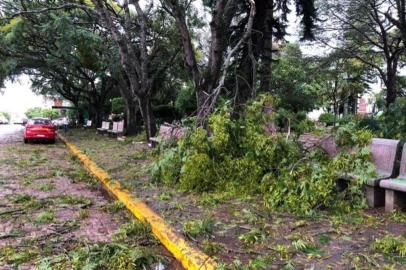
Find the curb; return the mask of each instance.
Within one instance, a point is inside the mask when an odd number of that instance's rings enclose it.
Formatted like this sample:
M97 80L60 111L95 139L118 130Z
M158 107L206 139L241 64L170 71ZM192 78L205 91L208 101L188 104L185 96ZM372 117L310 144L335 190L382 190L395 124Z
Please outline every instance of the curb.
M190 246L185 239L176 233L174 229L170 226L157 214L142 201L132 196L127 190L123 189L118 181L112 180L111 176L77 148L74 144L68 142L66 138L59 134L57 135L64 143L72 154L78 157L82 162L87 170L101 182L106 190L124 204L129 211L138 219L151 225L152 231L155 236L172 254L182 265L185 269L192 270L213 270L217 268L217 264L213 259L196 248Z

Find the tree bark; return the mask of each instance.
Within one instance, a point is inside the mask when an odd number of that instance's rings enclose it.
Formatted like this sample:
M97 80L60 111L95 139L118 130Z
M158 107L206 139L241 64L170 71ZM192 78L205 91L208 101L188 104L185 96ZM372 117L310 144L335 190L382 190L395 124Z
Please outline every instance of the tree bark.
M137 97L132 93L131 89L131 85L129 81L128 76L123 72L119 78L117 82L121 97L123 98L125 105L125 111L126 115L125 119L126 129L126 135L135 135L138 131L137 118L137 114L139 110L139 102Z
M238 67L236 75L237 76L236 81L236 85L235 87L237 91L235 101L236 111L240 111L240 105L246 104L249 99L254 96L254 91L253 87L254 87L253 65L251 60L247 54L241 62Z
M386 107L388 108L390 105L391 104L395 102L397 95L397 87L396 82L397 84L396 72L390 71L389 73L388 71L386 82L385 80L385 85L387 89L386 101Z
M150 138L154 136L155 135L157 130L155 118L152 110L152 106L150 98L147 96L143 96L139 97L139 104L142 117L143 117L145 130L146 130L147 140L150 141Z
M126 103L126 118L125 116L126 124L126 135L133 135L137 134L138 130L137 121L137 114L139 109L139 105L137 101L132 100L130 101L128 100L124 103Z
M257 15L257 26L262 35L259 38L258 42L260 53L261 64L260 69L260 92L267 92L271 91L272 64L273 42L272 34L273 26L273 6L274 0L270 0L268 1L261 1L257 2L262 6L258 6L258 12L263 13Z
M212 18L210 25L211 40L208 61L206 68L204 72L200 71L196 58L194 48L191 40L190 31L186 21L186 8L176 1L162 0L164 8L174 17L181 36L181 40L185 57L185 62L188 72L196 90L197 104L197 122L198 126L206 126L207 122L207 117L212 103L213 91L217 84L220 77L224 54L228 44L225 36L227 28L231 23L233 16L227 16L226 11L229 0L220 0L216 1L215 6L212 11Z

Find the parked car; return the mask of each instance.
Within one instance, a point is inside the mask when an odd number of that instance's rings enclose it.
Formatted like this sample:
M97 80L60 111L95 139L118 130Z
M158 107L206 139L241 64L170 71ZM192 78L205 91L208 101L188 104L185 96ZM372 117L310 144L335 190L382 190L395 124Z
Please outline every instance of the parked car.
M24 134L24 143L28 143L32 141L48 141L52 143L55 143L56 132L55 131L56 127L52 124L51 120L46 118L32 118L34 119L29 120L27 124L25 125Z
M26 118L14 118L12 121L13 124L18 125L26 125L28 121Z

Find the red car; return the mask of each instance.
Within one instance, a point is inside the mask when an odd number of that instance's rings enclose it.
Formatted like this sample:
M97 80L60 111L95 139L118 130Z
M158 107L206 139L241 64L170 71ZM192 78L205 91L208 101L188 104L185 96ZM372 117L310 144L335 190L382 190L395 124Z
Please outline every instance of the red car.
M55 131L55 127L49 119L45 118L34 118L30 120L29 120L25 127L24 134L24 143L28 143L35 140L36 141L48 141L52 143L55 143L56 132Z

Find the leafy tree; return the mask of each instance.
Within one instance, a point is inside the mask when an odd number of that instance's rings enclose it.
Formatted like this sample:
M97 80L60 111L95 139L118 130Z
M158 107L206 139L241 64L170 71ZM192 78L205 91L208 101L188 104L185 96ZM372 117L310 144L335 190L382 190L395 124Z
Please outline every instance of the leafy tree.
M97 122L101 120L105 104L115 88L115 83L108 74L114 67L114 59L104 52L109 51L108 43L104 42L95 29L87 28L94 23L93 19L79 10L39 12L29 12L42 6L23 1L18 3L11 1L4 1L5 17L10 19L4 20L5 23L0 34L0 54L6 61L0 64L3 76L17 75L23 73L31 75L34 91L47 96L62 97L70 101L78 108L80 103L86 103L89 110L92 114L92 118Z
M173 39L177 37L177 33L170 26L173 21L168 19L165 13L153 7L153 3L149 3L143 8L139 2L134 0L124 1L121 6L118 2L99 0L92 0L90 6L87 10L95 13L101 23L110 33L112 38L118 46L121 66L123 70L123 75L127 88L121 88L123 96L126 100L131 100L138 99L139 103L139 107L143 118L148 141L156 132L155 118L153 113L151 100L153 93L153 87L161 73L167 70L176 57L177 53L177 47ZM130 8L130 5L135 8L136 16Z
M127 131L134 131L134 120L139 107L143 116L149 136L155 133L156 128L150 101L155 89L159 89L158 78L177 56L176 43L176 31L170 31L171 22L163 11L146 7L145 14L136 1L126 2L121 5L113 1L83 1L74 2L68 1L32 3L28 1L4 1L1 6L6 11L4 15L4 44L0 44L0 54L6 61L2 62L2 77L26 73L33 74L35 90L43 94L52 95L57 94L71 100L78 108L81 103L87 103L97 122L101 120L104 111L109 108L108 99L113 96L121 95L125 101L127 117ZM32 30L26 33L16 31L23 24ZM8 37L15 38L16 42L7 42ZM138 7L135 13L129 6ZM23 43L16 47L15 43Z
M279 98L281 102L280 106L286 109L296 113L300 111L311 111L314 107L317 101L317 94L319 86L318 84L314 82L311 72L312 71L310 59L304 58L298 44L288 44L283 50L280 58L277 63L274 64L272 80L271 81L271 89Z
M327 1L325 16L329 23L326 25L324 33L324 42L346 54L350 57L357 59L375 70L385 85L387 107L394 102L399 93L397 86L398 74L400 63L400 58L405 51L399 31L394 30L394 26L393 22L385 16L385 12L389 12L393 7L383 0L360 0L352 1L346 0L344 1ZM337 47L331 44L333 40L341 45Z
M406 1L404 0L387 0L387 4L389 7L385 12L384 14L391 22L400 31L404 46L406 46Z
M57 118L60 115L58 110L43 108L37 107L36 107L28 109L25 113L25 115L30 119L37 117L41 117L53 119Z
M254 91L255 96L256 79L259 79L259 92L267 92L271 90L272 69L273 55L277 50L275 43L284 39L287 34L288 16L291 12L290 5L293 4L296 6L296 14L301 20L301 36L303 40L312 40L314 37L313 29L314 30L317 18L316 10L314 1L298 0L291 1L287 0L256 0L257 10L254 22L251 40L244 46L241 55L241 59L238 63L239 68L238 77L240 80L239 84L241 89L240 93L250 92ZM233 34L238 38L240 32L247 20L245 18ZM243 5L239 10L248 10L247 5ZM252 90L247 89L248 85Z
M269 92L269 87L271 72L272 48L272 36L276 35L281 39L285 34L285 24L287 20L287 15L290 11L288 7L289 1L285 0L277 1L256 0L244 1L227 0L213 1L202 1L205 7L211 15L209 47L205 61L199 62L196 57L194 41L192 35L193 25L187 24L187 17L193 7L186 1L160 0L163 6L175 19L181 36L186 66L191 80L196 90L197 98L197 111L198 124L204 126L207 116L213 109L220 91L223 87L230 64L226 61L232 56L236 61L237 71L235 75L237 79L236 96L243 96L239 99L244 102L250 97L255 96L257 85L256 73L261 70L261 89ZM298 13L303 19L304 30L303 35L308 38L312 37L311 30L314 26L316 12L313 1L305 1L297 0L296 4Z
M320 104L333 112L335 119L341 113L345 115L349 113L355 114L357 110L357 100L370 89L369 83L373 83L374 75L370 66L357 59L350 58L343 54L338 50L332 52L326 56L317 59L317 66L316 70L317 74L316 79L319 83L320 88L318 92Z
M5 117L9 122L11 120L11 116L10 113L6 112L0 112L0 116L1 116Z
M123 98L119 97L120 98L115 98L111 100L112 107L111 112L117 114L124 113L125 111L125 103Z
M381 126L382 132L382 136L386 138L400 139L404 139L406 136L406 97L398 97L393 105L388 108L384 113L379 120Z

